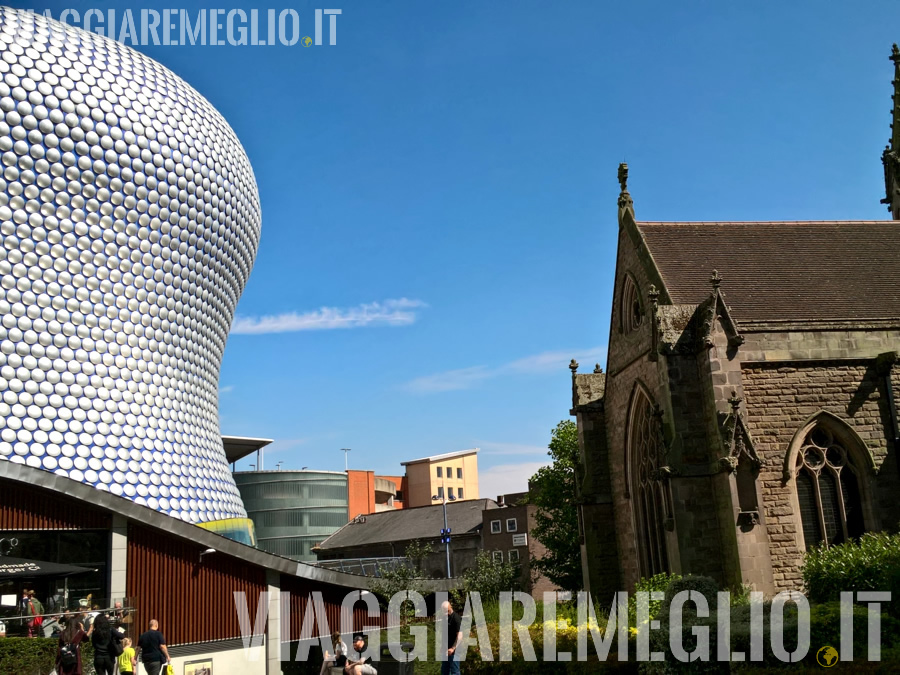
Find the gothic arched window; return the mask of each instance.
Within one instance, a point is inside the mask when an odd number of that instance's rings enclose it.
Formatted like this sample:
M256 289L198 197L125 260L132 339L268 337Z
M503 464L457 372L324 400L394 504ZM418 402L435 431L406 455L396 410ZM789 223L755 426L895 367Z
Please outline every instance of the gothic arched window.
M806 435L795 459L795 482L805 546L809 550L823 542L827 545L837 544L860 537L865 530L861 497L859 468L854 464L851 453L838 441L827 427L817 423Z
M630 274L626 274L624 278L624 283L621 295L620 318L620 328L622 332L627 334L636 330L640 327L643 321L643 312L639 290L633 278Z
M628 424L627 459L630 476L629 480L637 547L641 576L646 578L668 570L668 559L665 539L664 518L668 511L667 488L660 475L661 462L659 415L644 390L638 386L633 394Z

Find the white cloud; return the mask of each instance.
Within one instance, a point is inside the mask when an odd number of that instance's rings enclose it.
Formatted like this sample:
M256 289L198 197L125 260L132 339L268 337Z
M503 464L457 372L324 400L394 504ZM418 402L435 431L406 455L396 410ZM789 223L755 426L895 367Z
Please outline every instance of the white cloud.
M478 446L484 455L547 455L549 451L547 446L536 446L521 444L501 442L478 441L474 444Z
M549 464L549 462L522 462L522 463L499 465L479 470L479 497L494 499L499 495L523 492L528 490L528 480L536 473L538 469Z
M417 318L416 310L426 307L426 303L415 299L402 298L364 304L349 308L324 307L317 310L301 313L293 312L270 316L252 317L236 317L231 328L231 334L261 334L320 330L345 329L379 325L398 326L413 324Z
M452 370L416 378L404 384L402 388L415 393L433 393L457 390L469 389L483 381L505 375L514 374L534 375L565 371L573 357L585 366L589 364L603 362L606 357L606 347L595 347L587 349L547 351L521 358L493 368L485 366L475 366Z
M233 385L229 385L227 386L223 386L219 387L219 391L218 389L219 394L225 394L229 393L234 390L235 387Z
M530 373L558 372L564 368L567 368L572 358L581 363L582 367L586 367L590 364L591 371L595 362L599 363L605 360L607 351L606 347L597 347L585 350L568 350L548 351L518 359L506 365L504 369L511 372Z
M469 389L478 382L493 376L493 372L488 368L480 366L454 370L414 379L404 385L405 389L418 393L430 393L456 390Z

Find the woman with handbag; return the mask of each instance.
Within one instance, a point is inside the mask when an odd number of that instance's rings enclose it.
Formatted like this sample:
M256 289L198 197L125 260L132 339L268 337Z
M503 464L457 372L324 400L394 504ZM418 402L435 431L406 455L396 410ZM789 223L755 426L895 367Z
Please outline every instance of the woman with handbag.
M98 614L93 623L91 637L94 653L94 667L97 675L115 675L116 661L123 649L121 642L122 636L120 632L112 629L108 617L104 614Z

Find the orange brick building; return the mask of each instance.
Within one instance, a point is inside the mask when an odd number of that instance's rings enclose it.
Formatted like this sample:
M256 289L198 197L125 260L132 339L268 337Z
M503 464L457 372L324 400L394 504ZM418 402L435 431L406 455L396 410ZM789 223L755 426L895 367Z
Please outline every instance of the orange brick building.
M376 476L373 471L355 470L347 470L348 488L348 520L352 520L359 515L368 514L395 509L400 509L406 507L407 491L407 480L405 476Z

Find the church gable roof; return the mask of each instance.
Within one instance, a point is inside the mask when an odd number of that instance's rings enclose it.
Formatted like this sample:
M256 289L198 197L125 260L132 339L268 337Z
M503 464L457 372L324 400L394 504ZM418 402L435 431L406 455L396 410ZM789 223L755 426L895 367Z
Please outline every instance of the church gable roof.
M658 269L672 302L676 304L699 304L710 297L710 272L716 269L723 280L721 288L733 318L738 322L875 320L900 318L900 223L889 221L775 222L638 222L637 226Z

